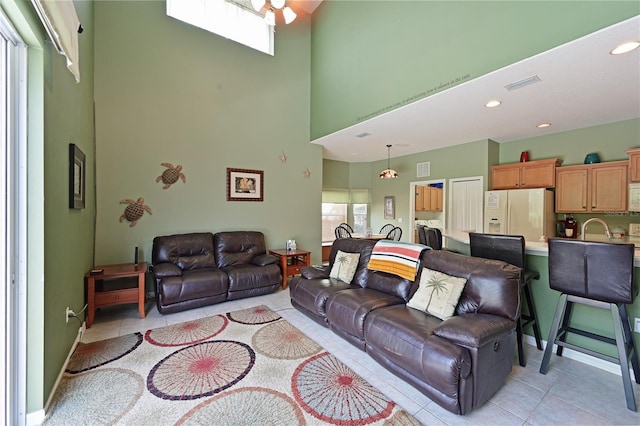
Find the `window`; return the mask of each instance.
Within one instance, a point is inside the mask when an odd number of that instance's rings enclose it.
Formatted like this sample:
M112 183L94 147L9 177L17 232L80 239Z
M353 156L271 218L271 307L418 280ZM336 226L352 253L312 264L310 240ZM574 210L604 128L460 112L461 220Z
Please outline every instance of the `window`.
M366 234L368 226L368 217L367 213L368 209L368 204L353 204L353 228L355 233Z
M331 241L335 240L335 235L334 231L337 226L344 222L347 222L347 204L335 203L322 203L322 242Z
M265 23L263 17L253 10L249 1L235 0L167 0L167 15L179 20L250 47L273 56L274 52L274 32L272 27Z

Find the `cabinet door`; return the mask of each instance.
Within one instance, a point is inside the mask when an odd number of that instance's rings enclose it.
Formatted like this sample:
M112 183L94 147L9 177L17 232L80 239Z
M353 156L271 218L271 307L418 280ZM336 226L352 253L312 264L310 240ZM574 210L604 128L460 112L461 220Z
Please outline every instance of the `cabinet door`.
M585 168L570 168L558 168L556 171L556 212L588 212L588 207L588 170Z
M629 154L629 180L632 182L640 182L640 151L627 151Z
M440 195L439 190L439 188L433 187L429 187L428 190L429 190L430 206L430 211L438 211L438 200Z
M520 170L521 166L518 162L517 164L513 164L497 166L492 166L492 190L509 189L516 189L520 188Z
M520 188L552 188L556 187L555 174L556 169L555 162L532 162L532 163L524 163L521 169L520 184Z
M430 209L430 198L429 187L423 186L416 186L416 194L415 207L416 211L426 211Z
M434 209L436 211L443 211L443 188L435 188L436 190L437 195L436 200L436 205ZM433 203L432 206L433 208Z
M628 169L626 165L612 165L610 166L596 167L591 170L591 207L591 212L617 212L626 211L627 199L627 179Z

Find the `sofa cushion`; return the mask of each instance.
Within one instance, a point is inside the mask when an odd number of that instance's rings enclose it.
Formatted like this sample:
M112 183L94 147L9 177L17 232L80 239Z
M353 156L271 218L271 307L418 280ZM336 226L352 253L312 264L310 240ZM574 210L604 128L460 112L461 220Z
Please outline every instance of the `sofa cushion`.
M320 279L306 279L296 276L291 279L289 286L290 295L294 306L299 306L312 315L314 320L326 325L326 304L328 299L338 292L353 287L353 286L332 278Z
M413 287L418 286L414 282L400 277L399 276L383 272L375 271L370 271L369 278L366 284L366 288L386 293L401 298L405 303L409 300Z
M334 263L329 276L344 282L350 284L355 274L359 262L360 254L358 253L346 253L340 250L338 250Z
M250 264L244 264L246 265L231 266L222 269L228 274L229 292L237 291L270 286L280 283L281 277L280 268L275 264L263 266L257 266Z
M227 275L223 272L214 268L203 268L203 269L186 270L182 276L172 276L163 278L158 285L158 296L162 305L164 306L185 301L225 294L228 289L228 284Z
M152 262L155 265L162 263L173 263L183 270L203 268L212 268L216 266L213 245L213 235L210 233L190 233L188 234L181 234L155 237L153 241Z
M253 258L266 253L264 236L261 232L253 231L230 231L228 232L218 232L213 236L215 255L215 260L218 268L224 268L231 266L247 264L251 263Z
M341 251L349 253L359 253L360 257L357 269L351 284L354 284L364 288L370 274L370 271L367 267L371 254L371 251L376 242L373 240L362 239L342 238L334 241L329 258L329 264L333 266L338 251Z
M443 320L452 316L454 312L465 285L467 279L452 276L423 267L418 288L407 304L410 307L433 315Z

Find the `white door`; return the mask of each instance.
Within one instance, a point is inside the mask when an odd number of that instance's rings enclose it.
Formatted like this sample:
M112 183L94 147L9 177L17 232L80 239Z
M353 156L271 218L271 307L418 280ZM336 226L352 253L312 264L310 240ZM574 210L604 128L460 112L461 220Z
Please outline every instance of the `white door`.
M449 180L450 195L448 228L454 230L473 230L477 232L483 232L483 199L484 195L483 186L483 179L480 175L479 177L459 178Z

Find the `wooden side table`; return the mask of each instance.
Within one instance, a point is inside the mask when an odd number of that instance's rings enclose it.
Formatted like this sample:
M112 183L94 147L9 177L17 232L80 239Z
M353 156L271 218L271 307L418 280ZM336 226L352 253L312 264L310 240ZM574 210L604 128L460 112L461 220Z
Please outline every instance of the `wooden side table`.
M88 311L86 328L90 328L95 318L95 312L98 308L122 304L133 303L137 303L139 312L141 318L145 318L146 314L145 309L145 277L148 267L147 262L143 262L136 265L132 264L133 263L96 266L93 270L102 269L101 273L94 274L90 273L86 273L87 285ZM96 290L96 281L103 281L127 277L138 277L137 287L126 287L124 288L115 286L111 289Z
M287 277L299 274L301 267L310 266L310 260L311 252L303 250L296 250L276 249L274 250L270 250L269 253L279 258L282 275L282 289L286 289L287 285Z

